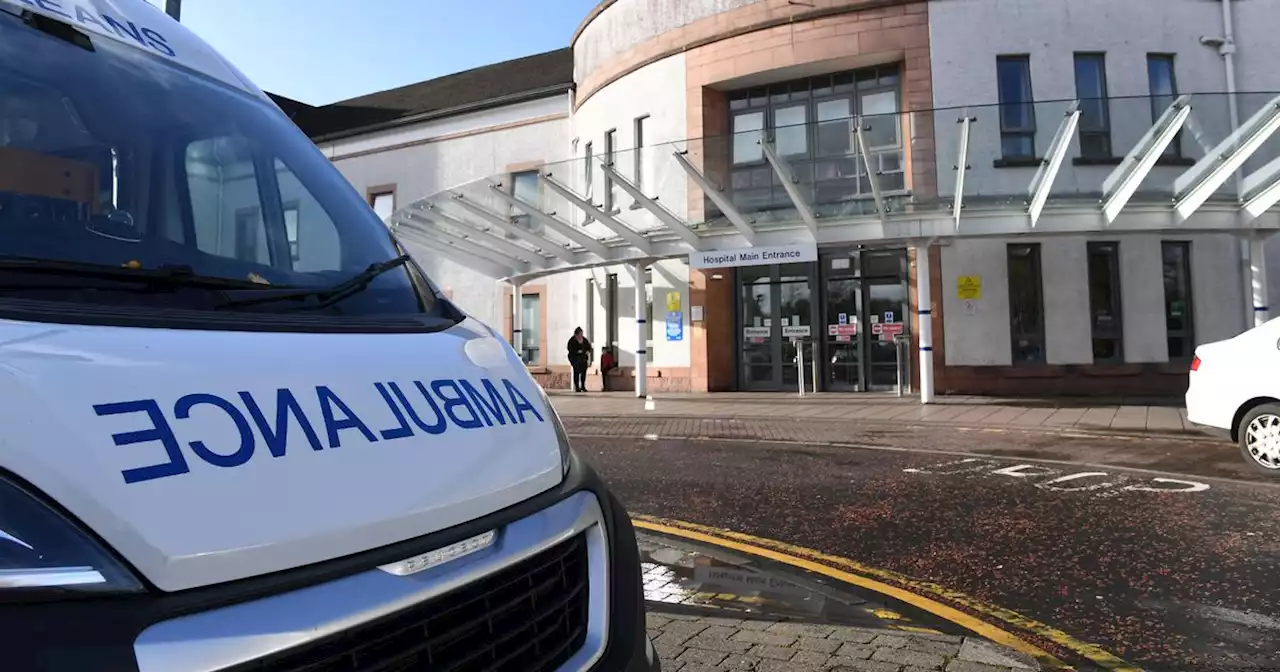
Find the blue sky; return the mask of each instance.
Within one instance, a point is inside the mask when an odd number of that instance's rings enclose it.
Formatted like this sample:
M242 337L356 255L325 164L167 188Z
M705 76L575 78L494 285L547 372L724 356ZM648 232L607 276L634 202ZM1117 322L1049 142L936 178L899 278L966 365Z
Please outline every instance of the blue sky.
M263 89L313 104L324 104L509 59L567 46L574 30L597 0L264 0L182 0L182 22L226 56ZM165 0L151 0L162 7Z

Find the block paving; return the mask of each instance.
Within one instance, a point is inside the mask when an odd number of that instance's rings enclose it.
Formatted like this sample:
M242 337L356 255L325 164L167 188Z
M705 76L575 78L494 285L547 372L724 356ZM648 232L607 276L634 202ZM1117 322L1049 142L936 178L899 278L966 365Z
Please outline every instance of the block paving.
M758 619L745 619L655 611L651 610L645 619L649 635L661 659L664 672L729 672L736 671L781 672L1025 672L1040 668L1025 657L980 639L951 635ZM996 665L985 662L1002 658L1013 665Z

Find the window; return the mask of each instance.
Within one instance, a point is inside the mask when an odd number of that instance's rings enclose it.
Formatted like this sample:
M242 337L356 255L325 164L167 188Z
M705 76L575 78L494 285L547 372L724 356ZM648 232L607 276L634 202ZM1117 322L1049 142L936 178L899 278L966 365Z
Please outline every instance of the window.
M642 189L646 181L644 171L645 170L643 149L645 141L645 125L649 117L646 115L635 119L634 124L635 146L634 155L633 178L637 187Z
M618 278L616 272L606 275L605 297L606 331L606 342L609 347L614 348L615 358L619 354L617 350L618 340Z
M540 184L537 170L514 172L510 175L511 194L522 203L526 203L536 209L540 203ZM535 229L530 214L515 206L509 206L509 215L516 224L527 229Z
M604 147L604 163L611 168L615 168L614 162L616 147L616 128L605 132ZM604 186L605 190L604 199L604 211L612 214L615 210L616 197L614 182L606 173Z
M654 360L654 301L653 278L653 271L652 267L647 267L644 274L644 280L646 287L646 341L645 345L646 361L651 364Z
M1000 123L1003 159L1031 159L1035 157L1035 144L1036 124L1032 88L1029 55L997 57L998 92L1000 107Z
M394 188L380 187L375 187L369 191L368 197L370 205L381 221L387 222L395 210L396 204L396 197Z
M1075 75L1077 96L1080 102L1079 135L1082 158L1112 158L1109 113L1105 66L1105 55L1100 53L1076 53L1075 58Z
M303 186L295 174L277 159L276 164L277 182L282 202L285 237L294 270L308 272L332 271L342 268L342 241L337 228L316 200ZM305 231L305 237L299 231Z
M774 111L774 140L777 153L780 157L788 158L798 156L803 157L808 155L808 131L807 118L808 106L802 103L776 107Z
M761 132L764 127L764 111L735 114L732 121L733 125L732 161L734 165L746 164L763 161L763 154L760 146Z
M541 332L541 294L521 294L521 357L526 365L537 365L542 363L540 338Z
M1147 61L1152 119L1153 123L1171 106L1178 96L1176 80L1174 69L1174 56L1170 54L1148 54ZM1181 134L1179 133L1165 150L1165 156L1181 157Z
M1190 267L1190 244L1186 242L1163 242L1162 247L1163 273L1168 351L1169 361L1188 360L1192 357L1195 345L1192 305Z
M1012 343L1012 360L1014 364L1029 363L1041 363L1045 362L1043 303L1039 244L1014 244L1007 247L1008 278L1010 297L1010 319Z
M1087 259L1093 354L1094 362L1123 362L1122 319L1120 299L1120 286L1118 242L1092 242L1087 244Z
M297 202L284 203L284 220L286 231L286 238L289 245L291 260L296 264L300 259L300 250L298 238L298 230L300 209Z
M907 188L901 121L901 92L899 64L891 64L852 71L821 75L726 93L729 99L728 125L733 138L726 138L731 168L729 191L736 206L753 211L795 207L785 189L765 159L760 140L769 139L778 155L785 158L806 200L819 205L835 205L870 197L871 175L875 175L883 192L901 192ZM870 171L864 163L852 136L852 119L860 115L864 118L864 135L870 149Z
M193 211L196 246L201 251L213 255L258 263L269 263L269 257L259 257L258 250L267 251L265 242L259 247L258 233L266 229L261 223L262 202L257 185L257 172L250 147L243 138L219 137L195 141L186 146L184 170Z
M820 156L837 156L849 154L851 149L851 101L846 98L818 102L816 106L817 119L816 140L816 154Z
M238 209L235 214L235 251L234 258L244 261L266 264L270 263L265 237L265 227L261 224L260 209L256 207Z
M585 146L584 179L585 183L584 188L584 194L589 201L593 192L594 174L594 156L593 143L587 142Z

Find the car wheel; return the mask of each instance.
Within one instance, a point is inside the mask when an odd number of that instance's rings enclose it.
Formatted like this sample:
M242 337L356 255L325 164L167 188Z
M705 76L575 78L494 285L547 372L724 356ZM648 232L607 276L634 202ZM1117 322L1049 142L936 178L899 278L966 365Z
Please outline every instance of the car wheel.
M1254 469L1280 479L1280 404L1263 404L1254 408L1244 415L1238 428L1239 444L1242 456Z

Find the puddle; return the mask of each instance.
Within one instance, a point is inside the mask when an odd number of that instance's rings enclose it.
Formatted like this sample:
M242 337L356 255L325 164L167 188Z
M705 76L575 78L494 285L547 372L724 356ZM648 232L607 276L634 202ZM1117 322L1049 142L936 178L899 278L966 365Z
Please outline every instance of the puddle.
M639 538L645 599L654 602L730 610L772 617L786 617L849 625L876 625L883 628L886 620L901 620L905 626L911 622L886 605L867 601L833 587L763 570L752 560L728 553L686 545L676 541L641 534Z

